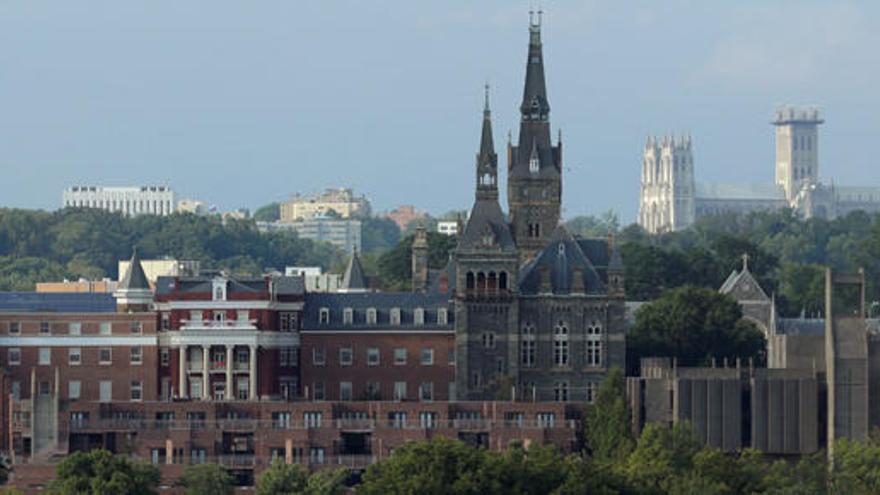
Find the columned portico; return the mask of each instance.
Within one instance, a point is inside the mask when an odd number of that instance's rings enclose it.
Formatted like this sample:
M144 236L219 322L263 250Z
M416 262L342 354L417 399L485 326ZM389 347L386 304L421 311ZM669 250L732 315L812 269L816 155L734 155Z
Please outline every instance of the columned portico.
M187 370L187 345L179 345L179 357L179 385L178 396L183 399L188 397Z
M226 345L226 367L225 371L226 387L225 398L228 400L234 400L233 381L233 345Z
M253 345L249 345L249 400L255 400L257 397L257 368L256 364L257 352L257 346Z

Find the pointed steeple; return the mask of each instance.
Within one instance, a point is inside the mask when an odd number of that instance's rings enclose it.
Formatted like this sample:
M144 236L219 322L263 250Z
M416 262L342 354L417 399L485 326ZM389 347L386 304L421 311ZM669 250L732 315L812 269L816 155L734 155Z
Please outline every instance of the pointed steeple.
M366 277L358 255L357 250L354 250L343 276L342 287L342 291L349 292L355 292L366 291L367 289Z
M550 109L547 94L544 73L541 34L541 22L542 12L538 11L536 17L534 12L530 12L529 32L530 36L525 84L522 103L520 107L523 121L548 121Z
M150 290L150 286L142 266L139 255L135 246L126 271L119 283L117 287L118 290Z
M498 195L497 182L497 154L495 153L491 121L491 113L489 105L489 85L485 84L485 97L482 126L480 145L480 149L476 158L476 167L477 183L476 194L478 199L497 199Z
M136 248L135 248L126 270L124 274L121 278L114 293L114 297L117 303L117 308L119 312L139 312L149 310L150 306L153 301L153 293L146 275L144 271Z

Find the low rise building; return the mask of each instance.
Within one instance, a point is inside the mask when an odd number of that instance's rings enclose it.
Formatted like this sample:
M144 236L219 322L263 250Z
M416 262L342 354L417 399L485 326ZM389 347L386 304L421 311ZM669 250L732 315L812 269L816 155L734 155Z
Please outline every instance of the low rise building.
M168 186L115 187L93 186L74 186L64 190L62 197L62 207L79 208L95 208L109 211L120 212L127 216L132 216L142 214L169 215L175 211L176 207L175 193Z
M342 282L342 275L329 273L324 273L321 267L302 267L294 266L292 267L286 267L284 272L286 276L296 276L303 277L305 284L305 288L307 292L334 292L340 289Z
M437 232L445 235L454 236L458 234L459 221L438 221L437 224Z
M76 281L64 280L60 282L37 282L35 288L36 292L41 293L111 293L115 291L117 286L117 282L106 278L98 281L87 280L82 278Z
M288 202L280 204L280 222L292 222L307 221L324 217L332 217L345 219L352 218L365 218L371 214L371 208L369 200L364 196L356 196L351 188L340 188L336 189L327 189L322 194L308 195L295 194Z
M317 217L311 220L294 222L257 222L258 227L262 232L283 231L292 231L302 238L320 242L327 242L348 253L361 250L361 221L352 219L334 219L323 217Z

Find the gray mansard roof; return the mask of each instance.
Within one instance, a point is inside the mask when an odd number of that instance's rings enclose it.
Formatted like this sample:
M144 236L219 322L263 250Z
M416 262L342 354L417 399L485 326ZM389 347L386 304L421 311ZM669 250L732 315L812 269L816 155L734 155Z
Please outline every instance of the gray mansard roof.
M367 292L363 293L306 293L305 298L303 324L303 330L389 330L453 330L454 312L450 301L447 295L438 293L396 292ZM391 309L400 309L400 325L391 325ZM415 309L422 309L424 313L424 323L418 326L414 320ZM438 309L445 309L447 314L447 323L442 325L438 323ZM371 309L376 310L376 324L367 324L367 312ZM346 323L344 319L346 308L352 311L352 323ZM329 318L327 322L321 322L321 311L326 311Z
M17 313L32 312L77 313L113 313L117 311L116 301L111 293L48 293L26 292L0 292L0 312L13 312Z
M519 288L521 294L530 295L544 292L542 285L542 273L548 273L553 294L568 294L575 291L576 285L581 285L585 294L607 294L606 282L607 278L607 268L611 255L607 240L575 239L564 226L558 226L549 243L534 259L527 263L520 273ZM579 274L583 280L578 284L574 277Z

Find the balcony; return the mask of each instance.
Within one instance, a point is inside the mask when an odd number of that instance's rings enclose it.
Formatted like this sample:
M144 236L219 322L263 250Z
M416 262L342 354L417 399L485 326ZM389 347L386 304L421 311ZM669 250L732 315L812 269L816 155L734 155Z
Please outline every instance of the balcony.
M209 370L212 371L226 371L227 366L225 361L213 361L209 363Z
M193 320L183 319L181 322L181 330L192 330L196 331L209 330L257 330L257 319L239 320Z

